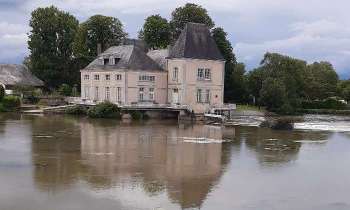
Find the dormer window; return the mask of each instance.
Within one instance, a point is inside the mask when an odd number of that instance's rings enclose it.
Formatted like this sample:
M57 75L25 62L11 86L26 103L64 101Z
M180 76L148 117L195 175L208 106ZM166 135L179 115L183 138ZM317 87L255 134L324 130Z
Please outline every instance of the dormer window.
M104 65L109 65L109 58L105 58L103 59Z
M114 58L114 65L117 65L119 63L120 59L121 58Z

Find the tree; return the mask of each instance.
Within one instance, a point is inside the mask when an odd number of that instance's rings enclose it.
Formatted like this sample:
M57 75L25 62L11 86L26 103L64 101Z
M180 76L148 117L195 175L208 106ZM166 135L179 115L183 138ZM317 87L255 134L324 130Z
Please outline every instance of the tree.
M305 91L308 99L313 100L319 99L320 100L325 99L329 97L336 96L338 80L338 76L335 70L332 65L328 62L316 62L307 66L306 87Z
M246 91L245 64L241 63L237 63L236 58L233 52L233 48L230 42L227 38L227 33L220 27L212 29L212 35L218 47L226 62L225 65L225 80L224 100L227 102L244 102L247 100Z
M198 5L190 3L188 3L183 6L177 8L172 12L171 16L170 27L171 25L172 35L173 41L177 39L181 32L181 31L185 26L187 22L201 23L206 24L209 28L213 28L215 25L213 21L209 15L206 9Z
M262 88L263 83L265 78L264 77L264 73L262 69L260 67L249 72L247 76L247 89L250 95L253 99L254 104L260 104L258 100L260 99L260 91Z
M273 78L267 78L263 83L262 87L260 91L260 99L266 107L268 110L277 111L286 104L288 104L288 101L286 93L286 88L284 83L281 79Z
M106 50L109 46L119 45L122 41L127 35L123 30L123 26L120 20L116 18L100 15L94 15L85 22L79 25L78 31L74 41L74 55L77 57L85 57L92 61L97 55L98 44L100 44L102 51Z
M291 106L297 108L300 104L300 100L305 94L305 85L306 65L305 61L301 60L275 53L266 53L261 63L261 68L262 68L265 79L270 77L274 78L279 79L284 83L287 93L286 93L289 100Z
M139 33L139 37L143 39L151 49L159 49L166 48L170 43L170 39L171 35L170 26L167 20L159 15L154 15L147 17L143 26L143 27Z
M39 8L32 12L30 23L31 30L29 34L28 47L30 51L29 62L27 65L35 76L41 79L50 87L56 87L60 84L70 79L71 73L70 63L72 60L72 54L73 52L72 45L78 26L78 20L73 16L66 12L59 10L56 7L52 6L51 7Z

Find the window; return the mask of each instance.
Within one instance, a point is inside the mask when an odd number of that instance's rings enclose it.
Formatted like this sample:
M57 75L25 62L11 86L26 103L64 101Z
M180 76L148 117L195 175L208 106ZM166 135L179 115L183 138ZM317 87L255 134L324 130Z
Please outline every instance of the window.
M144 101L144 88L139 88L139 101Z
M85 86L84 89L84 95L87 100L89 97L89 86Z
M198 69L197 74L197 79L199 80L203 80L204 78L204 69Z
M179 80L178 79L178 69L176 66L173 71L173 76L172 80L175 81Z
M205 101L203 102L208 103L210 102L210 91L211 90L207 89L205 94L205 98L204 96Z
M108 73L106 76L105 74L105 79L108 80L110 80L110 75Z
M104 65L109 65L109 58L104 58L103 61L104 61Z
M121 102L121 87L117 87L116 92L116 98L117 102Z
M94 79L97 80L99 80L99 75L94 75Z
M95 95L94 100L98 101L99 99L99 88L97 87L95 87Z
M139 77L139 81L147 81L154 82L155 80L155 76L145 75L140 75Z
M152 101L154 100L154 88L149 88L149 100Z
M117 65L119 63L120 59L121 58L114 58L114 65Z
M209 69L205 69L205 76L204 74L205 80L211 80L211 70Z
M210 101L210 90L208 89L204 91L203 89L197 89L196 95L197 103L209 103Z
M89 80L89 75L84 75L84 80Z
M197 89L196 97L197 99L197 103L201 103L202 101L202 90L201 89Z
M120 74L116 74L115 77L116 80L121 80L122 79L122 75Z
M110 100L110 87L105 87L105 100L108 101Z

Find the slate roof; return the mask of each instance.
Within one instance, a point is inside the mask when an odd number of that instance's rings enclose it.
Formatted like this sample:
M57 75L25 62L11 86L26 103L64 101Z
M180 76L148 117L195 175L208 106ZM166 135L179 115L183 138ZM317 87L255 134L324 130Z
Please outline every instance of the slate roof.
M162 49L160 50L152 50L147 53L147 55L157 63L162 69L166 70L166 59L169 55L169 50L167 49Z
M163 69L154 61L142 50L136 46L132 45L122 45L120 46L114 46L109 48L104 52L98 56L95 60L88 65L84 70L117 70L121 69L128 70L143 70L158 71ZM119 61L116 65L103 65L103 58L107 58L111 56L121 59Z
M217 46L213 38L210 33L209 28L205 24L193 23L187 23L185 27L181 33L178 39L173 46L170 51L169 58L188 58L197 59L218 60L224 60L224 59Z
M44 86L44 82L39 79L30 72L26 67L22 65L10 64L0 64L0 83L5 84L3 85L20 86L33 86L37 87Z

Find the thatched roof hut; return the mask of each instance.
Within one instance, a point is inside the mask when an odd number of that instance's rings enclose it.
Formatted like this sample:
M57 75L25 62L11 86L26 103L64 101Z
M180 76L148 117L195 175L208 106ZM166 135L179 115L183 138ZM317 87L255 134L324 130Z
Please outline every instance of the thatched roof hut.
M4 87L6 88L10 88L16 86L24 86L39 87L44 86L44 82L39 79L30 72L26 67L22 65L10 64L0 64L0 85L6 86Z

